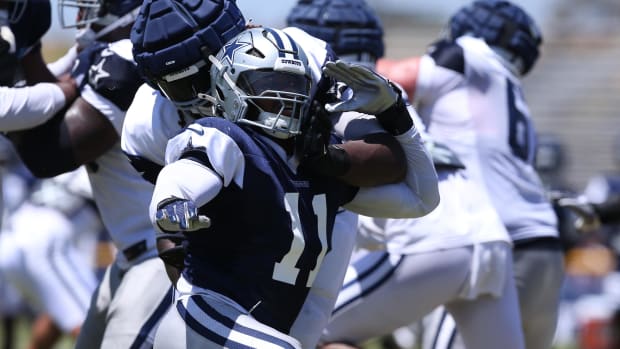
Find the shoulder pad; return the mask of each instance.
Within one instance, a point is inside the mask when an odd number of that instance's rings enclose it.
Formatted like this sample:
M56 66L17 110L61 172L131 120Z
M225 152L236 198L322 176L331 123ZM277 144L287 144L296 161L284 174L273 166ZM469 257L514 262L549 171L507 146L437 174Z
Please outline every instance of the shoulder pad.
M461 74L464 74L465 68L465 61L462 47L452 41L446 40L441 40L432 45L429 50L429 54L434 60L437 65L454 71Z
M138 88L143 82L139 74L135 63L127 60L112 51L108 47L99 52L97 57L94 58L88 73L88 84L98 93L112 102L123 111L128 109Z

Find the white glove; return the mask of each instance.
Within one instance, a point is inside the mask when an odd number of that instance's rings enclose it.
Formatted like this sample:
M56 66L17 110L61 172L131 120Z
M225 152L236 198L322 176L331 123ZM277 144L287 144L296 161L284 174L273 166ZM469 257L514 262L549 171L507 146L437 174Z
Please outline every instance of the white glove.
M558 206L567 208L577 216L575 223L575 227L579 232L586 233L592 232L597 230L601 227L601 223L597 213L596 213L592 204L582 197L565 197L557 200Z
M159 228L165 232L189 232L207 228L210 227L210 219L203 215L199 215L197 208L192 201L175 198L170 198L159 203L156 215L156 222Z
M353 95L349 99L339 102L326 104L325 109L329 112L337 112L356 111L372 115L377 115L391 107L398 100L399 96L386 79L364 66L347 63L339 60L335 62L327 62L323 68L323 73L335 79L344 83L353 91Z

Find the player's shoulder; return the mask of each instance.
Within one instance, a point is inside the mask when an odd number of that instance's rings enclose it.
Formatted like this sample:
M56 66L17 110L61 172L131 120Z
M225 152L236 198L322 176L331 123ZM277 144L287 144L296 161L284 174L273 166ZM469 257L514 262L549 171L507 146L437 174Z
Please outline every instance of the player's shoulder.
M134 60L132 51L133 45L129 39L123 39L108 44L108 49L112 52L117 56L125 60L133 62Z
M138 89L129 108L126 113L122 129L121 146L126 153L136 155L147 155L152 153L156 153L165 149L168 139L172 137L181 130L180 120L180 116L178 111L172 103L164 97L156 90L147 84L143 84ZM163 158L158 159L163 163Z
M436 65L453 71L460 74L465 74L465 56L463 47L454 41L445 39L434 42L429 48L427 53L434 61Z
M93 58L88 73L88 83L95 92L104 97L116 105L120 110L127 110L137 89L143 82L136 65L132 58L131 51L131 42L127 39L104 45L98 50Z
M206 138L211 146L218 144L218 146L230 146L234 143L234 147L238 147L242 151L249 154L258 154L262 153L260 143L265 143L264 139L268 137L261 132L250 127L245 127L221 117L215 117L212 116L199 119L192 124L185 128L183 132L192 137Z

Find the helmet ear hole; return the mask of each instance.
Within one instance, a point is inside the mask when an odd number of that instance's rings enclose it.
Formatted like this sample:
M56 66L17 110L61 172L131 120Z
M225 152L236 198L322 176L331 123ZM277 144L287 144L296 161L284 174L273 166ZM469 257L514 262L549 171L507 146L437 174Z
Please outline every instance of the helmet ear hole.
M265 58L265 55L261 52L255 48L252 48L246 52L246 54L257 57L263 59Z

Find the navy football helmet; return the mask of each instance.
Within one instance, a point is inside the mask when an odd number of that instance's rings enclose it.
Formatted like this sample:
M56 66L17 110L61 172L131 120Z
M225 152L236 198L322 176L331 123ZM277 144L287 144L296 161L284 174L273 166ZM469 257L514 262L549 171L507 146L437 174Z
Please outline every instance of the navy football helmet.
M287 18L287 25L297 27L318 38L328 43L336 53L347 61L375 63L376 59L383 57L384 53L383 30L382 23L373 10L362 0L301 0L292 9ZM343 56L352 56L347 58Z
M452 16L449 21L449 33L452 40L467 34L483 39L491 46L496 46L506 50L515 57L512 61L523 75L527 74L531 69L539 56L539 48L542 42L542 34L534 21L523 9L508 1L496 0L480 0L474 2L470 5L463 7Z
M211 79L217 114L233 122L254 126L259 128L272 137L286 139L299 135L304 124L303 118L307 115L306 108L312 86L312 80L307 56L295 41L282 31L263 27L246 30L224 45L215 58L212 57Z
M47 33L51 25L51 7L50 0L33 0L13 1L14 7L12 11L9 26L15 37L16 54L18 58L21 58L29 52L40 43L41 38Z
M210 80L209 71L211 64L208 57L216 54L226 42L244 30L246 22L234 0L145 0L131 33L134 58L142 75L150 85L158 89L180 109L198 115L204 115L211 112L211 103L204 98L210 91Z

